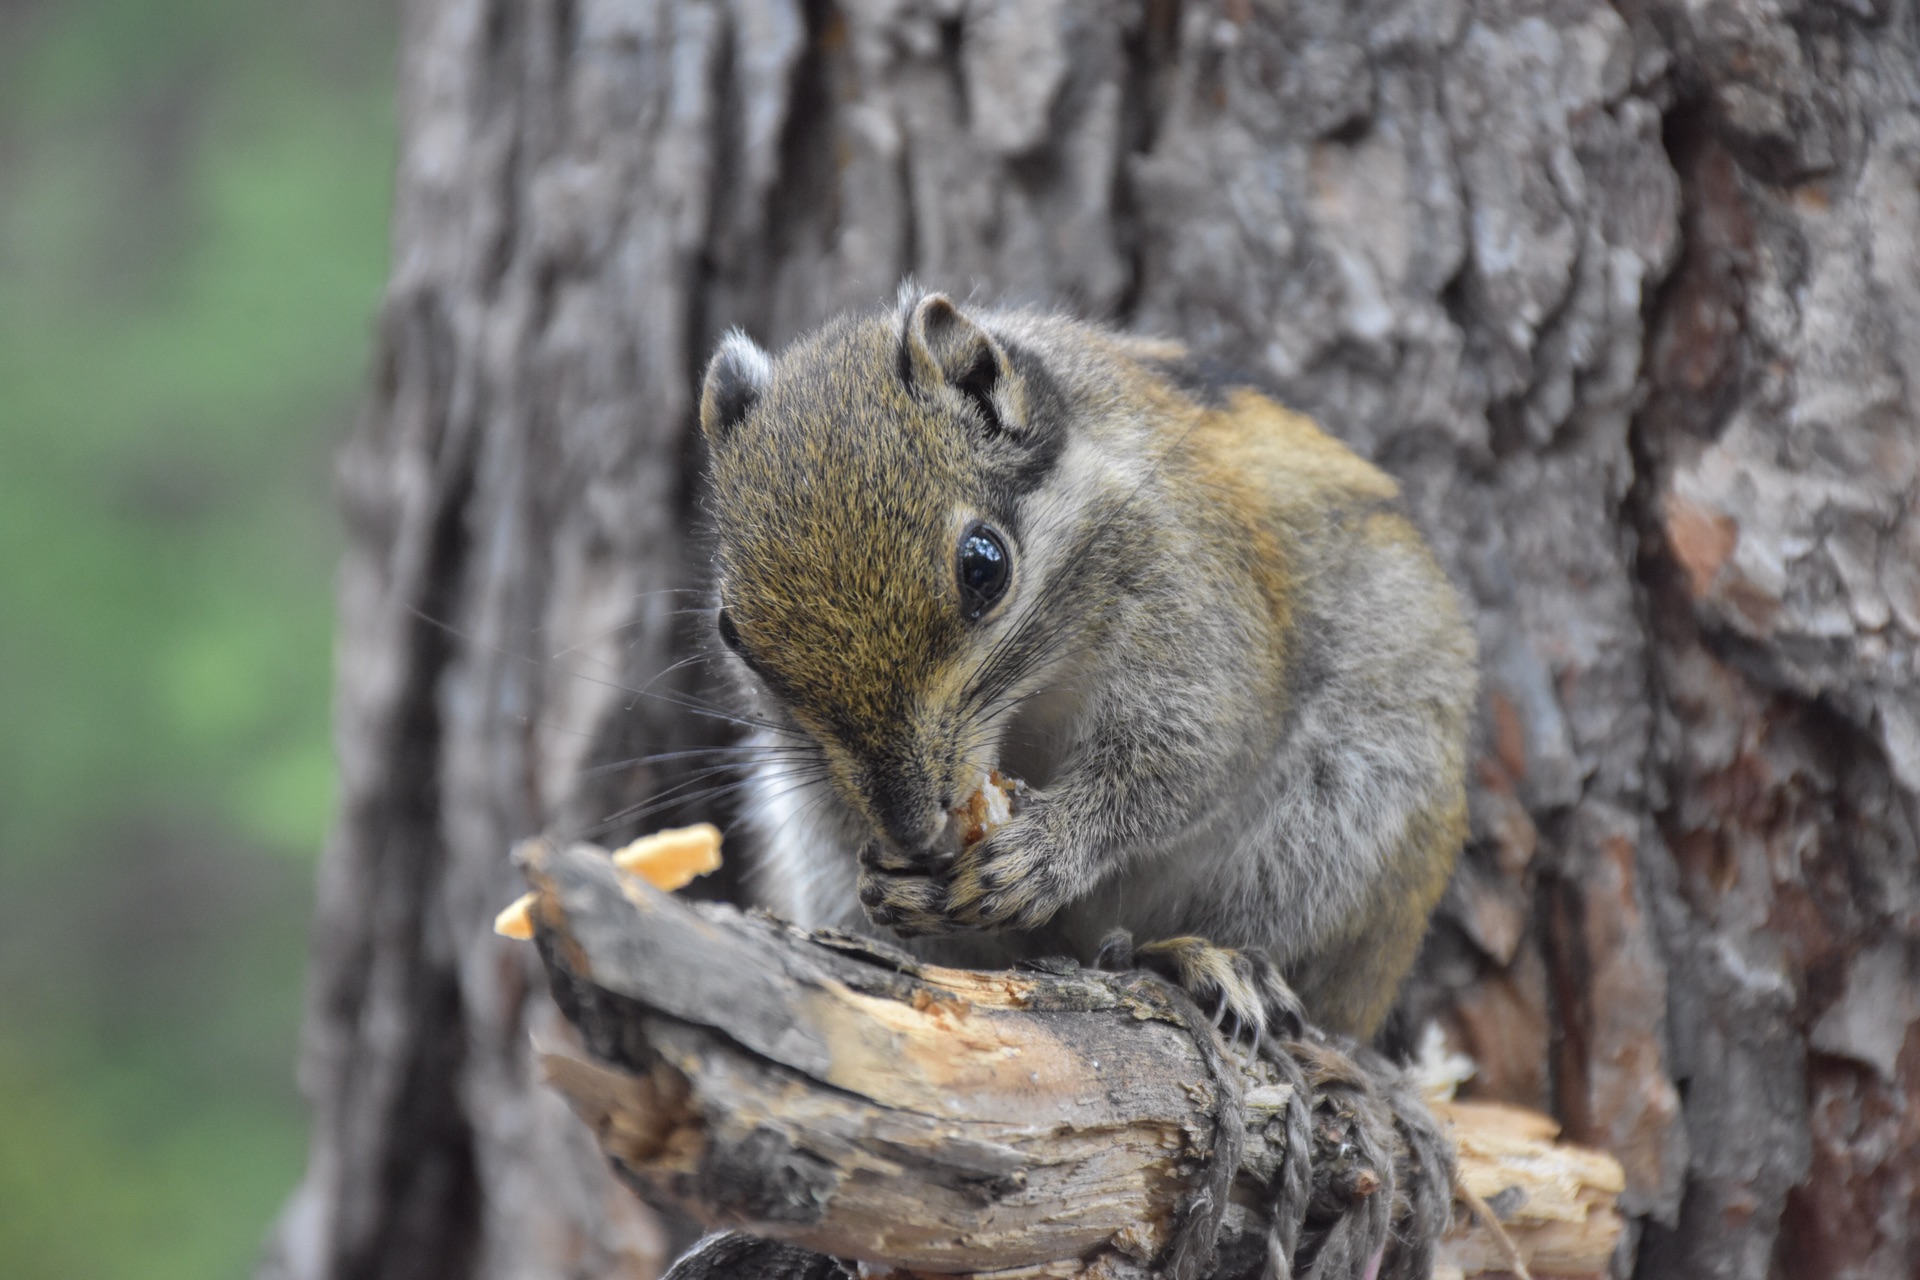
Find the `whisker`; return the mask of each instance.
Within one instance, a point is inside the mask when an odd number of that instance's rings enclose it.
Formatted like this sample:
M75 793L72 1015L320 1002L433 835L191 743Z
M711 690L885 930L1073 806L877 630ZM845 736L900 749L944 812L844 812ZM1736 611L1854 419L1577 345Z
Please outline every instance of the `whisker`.
M559 658L590 645L598 643L631 628L642 625L650 620L645 615L637 615L593 635L585 638L556 652L552 657ZM707 589L702 587L663 587L636 593L626 598L631 601L639 601L662 595L704 595ZM551 630L551 625L537 624L530 629L530 635L539 636ZM674 610L668 613L669 618L690 611Z
M698 804L739 790L749 784L744 778L731 781L684 794L665 793L623 808L593 824L579 830L571 839L581 839L599 835L625 823L640 821L659 812L679 806Z
M798 791L816 787L828 779L824 766L816 776L798 778L789 785L757 799L754 808L739 813L726 829L730 835L761 814L772 804ZM770 837L769 843L777 843L782 835L831 801L833 797L829 789L821 787L813 798L796 813L790 816Z
M630 712L641 698L649 698L690 713L745 728L763 729L770 732L791 735L793 731L782 725L757 717L725 711L692 695L679 696L653 691L646 687L636 688L621 682L574 669L564 671L567 676L629 695L634 699L626 707ZM480 640L414 606L409 606L409 612L422 621L466 643L472 644L507 660L525 664L537 670L547 670L547 663L542 659L513 652L499 645Z
M583 831L582 835L600 833L622 823L640 820L669 808L694 805L721 797L749 786L754 779L744 774L723 783L710 785L710 780L730 773L741 773L740 761L730 759L695 770L675 783L607 816ZM809 756L796 750L788 758L787 771L795 779L790 789L813 785L827 778L826 764L816 752ZM686 754L705 755L705 750ZM732 748L715 748L722 753Z
M724 757L729 759L728 768L760 760L802 759L808 752L798 745L756 743L689 748L602 762L579 770L578 776L583 778L597 776L623 769L690 759Z

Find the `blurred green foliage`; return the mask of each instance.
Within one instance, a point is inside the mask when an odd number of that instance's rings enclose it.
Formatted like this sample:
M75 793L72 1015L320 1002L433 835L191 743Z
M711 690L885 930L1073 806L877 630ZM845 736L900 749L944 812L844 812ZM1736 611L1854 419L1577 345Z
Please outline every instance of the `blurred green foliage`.
M330 459L358 404L384 268L393 153L393 10L386 0L295 6L268 0L20 0L0 7L0 1260L8 1277L233 1278L247 1273L271 1216L300 1174L306 1129L291 1078L312 869L330 806L331 573L338 542L329 496Z

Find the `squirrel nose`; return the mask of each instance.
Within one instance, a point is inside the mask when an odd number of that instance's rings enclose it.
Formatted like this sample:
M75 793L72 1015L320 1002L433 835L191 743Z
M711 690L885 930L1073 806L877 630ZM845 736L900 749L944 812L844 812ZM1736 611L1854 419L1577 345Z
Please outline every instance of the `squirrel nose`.
M889 778L877 782L870 792L876 818L886 839L903 853L918 853L932 844L944 826L946 815L936 807L930 789L898 779Z
M928 810L917 808L906 811L891 809L883 810L879 817L884 837L901 852L918 853L932 844L943 826L943 817L937 818Z

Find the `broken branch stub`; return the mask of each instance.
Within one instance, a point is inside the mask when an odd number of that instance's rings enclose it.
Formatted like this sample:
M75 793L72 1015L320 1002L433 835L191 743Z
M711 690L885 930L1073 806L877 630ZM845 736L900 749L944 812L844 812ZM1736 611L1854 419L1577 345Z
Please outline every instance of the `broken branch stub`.
M542 1055L551 1081L594 1128L630 1183L710 1226L735 1226L844 1257L941 1272L999 1269L1112 1253L1146 1263L1168 1246L1214 1167L1223 1121L1237 1133L1241 1108L1239 1073L1190 1033L1170 991L1152 978L1083 972L986 974L929 968L862 940L821 941L769 919L714 904L687 904L619 875L595 850L534 845L521 854L538 895L532 914L559 1003L584 1040L586 1058L549 1048Z
M721 904L680 901L617 871L600 849L529 842L516 852L535 892L531 918L556 999L580 1043L537 1046L547 1079L592 1129L622 1178L640 1194L714 1228L733 1228L885 1269L920 1273L1106 1277L1258 1275L1266 1257L1268 1215L1291 1092L1270 1063L1228 1053L1186 996L1149 975L1100 973L1065 964L992 974L924 965L892 947L835 933L811 933ZM1337 1126L1315 1125L1315 1168L1351 1161ZM1326 1230L1326 1198L1316 1190L1305 1231ZM1365 1197L1381 1181L1358 1169L1345 1195ZM1482 1173L1476 1185L1508 1184Z

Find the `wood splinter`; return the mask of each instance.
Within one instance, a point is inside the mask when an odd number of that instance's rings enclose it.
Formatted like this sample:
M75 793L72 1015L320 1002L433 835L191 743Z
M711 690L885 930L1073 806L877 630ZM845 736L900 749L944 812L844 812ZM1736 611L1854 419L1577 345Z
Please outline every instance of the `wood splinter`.
M556 999L580 1042L536 1046L548 1081L593 1130L619 1175L637 1192L714 1228L734 1228L861 1263L869 1273L1123 1279L1157 1274L1221 1156L1233 1158L1231 1196L1219 1226L1213 1275L1258 1276L1265 1259L1267 1212L1291 1092L1269 1063L1224 1050L1181 995L1149 975L1093 972L1066 964L991 974L925 965L886 945L831 933L813 934L721 904L682 902L618 870L601 849L529 842L516 852L534 890L530 916ZM1620 1167L1606 1155L1552 1143L1553 1122L1512 1108L1436 1103L1459 1144L1460 1182L1492 1207L1534 1276L1602 1276L1619 1235ZM1436 1275L1463 1276L1513 1270L1510 1253L1471 1213L1457 1208ZM1352 1169L1342 1194L1364 1198L1379 1185L1374 1170ZM1316 1169L1342 1154L1316 1148Z

